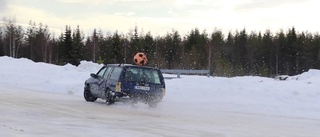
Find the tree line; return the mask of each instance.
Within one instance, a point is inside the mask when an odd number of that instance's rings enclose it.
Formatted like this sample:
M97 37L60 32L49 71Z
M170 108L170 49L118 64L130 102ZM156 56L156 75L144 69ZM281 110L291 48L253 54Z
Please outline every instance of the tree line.
M299 74L310 69L320 69L320 35L317 33L313 34L306 32L299 32L293 27L286 31L280 30L274 34L267 30L264 32L252 32L248 33L245 28L239 31L229 32L226 36L220 30L216 29L210 34L205 31L201 32L198 28L191 29L189 33L183 36L175 29L163 36L154 36L149 32L145 34L139 31L137 26L126 34L117 32L111 33L105 33L100 30L94 29L92 33L88 36L84 35L79 26L74 29L67 25L63 33L56 37L49 30L47 25L30 21L26 30L21 26L16 24L15 19L3 18L3 24L0 28L0 56L8 56L16 58L24 57L32 60L36 62L43 62L61 65L69 63L78 66L81 60L85 60L100 63L133 63L133 56L138 52L146 52L149 61L148 65L160 68L173 69L210 69L211 75L220 76L232 76L255 75L264 76L287 75L294 75Z

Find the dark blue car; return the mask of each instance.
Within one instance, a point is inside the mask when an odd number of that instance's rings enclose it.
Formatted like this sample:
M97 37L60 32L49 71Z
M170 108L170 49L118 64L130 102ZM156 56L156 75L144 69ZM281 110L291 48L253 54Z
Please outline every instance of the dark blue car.
M165 84L163 76L160 70L156 68L147 66L139 66L128 64L107 64L102 67L96 74L92 73L90 78L85 81L84 94L85 101L92 102L99 98L104 99L108 105L112 104L117 101L123 101L136 103L141 102L145 103L152 107L156 106L162 99L165 94Z

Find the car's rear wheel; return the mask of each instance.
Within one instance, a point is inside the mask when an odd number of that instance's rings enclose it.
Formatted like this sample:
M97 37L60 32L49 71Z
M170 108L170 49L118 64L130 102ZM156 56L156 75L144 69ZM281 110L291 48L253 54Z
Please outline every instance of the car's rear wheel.
M97 97L94 97L89 89L85 89L84 92L84 97L87 102L93 102L97 100Z

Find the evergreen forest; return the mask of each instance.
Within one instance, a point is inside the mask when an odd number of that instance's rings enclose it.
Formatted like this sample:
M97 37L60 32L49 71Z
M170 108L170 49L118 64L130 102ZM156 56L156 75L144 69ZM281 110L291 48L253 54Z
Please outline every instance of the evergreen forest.
M212 32L195 28L191 28L187 34L181 35L178 31L173 29L165 35L161 36L154 36L149 32L145 33L139 30L137 26L127 33L111 32L104 32L100 29L95 29L86 37L79 26L72 26L66 25L63 33L57 36L51 33L47 25L30 21L27 27L23 27L17 24L14 19L3 18L3 23L0 27L0 56L9 56L15 58L27 58L37 62L43 62L60 65L64 65L68 63L75 65L79 65L82 60L90 61L98 63L133 63L133 56L138 52L143 52L147 54L149 66L154 66L163 69L209 69L212 76L221 76L228 77L250 75L272 77L278 75L295 75L313 69L320 69L320 35L317 33L310 33L306 31L297 32L295 26L286 30L280 29L276 32L272 32L268 29L263 32L247 32L245 28L237 31L224 34L218 29L212 30Z

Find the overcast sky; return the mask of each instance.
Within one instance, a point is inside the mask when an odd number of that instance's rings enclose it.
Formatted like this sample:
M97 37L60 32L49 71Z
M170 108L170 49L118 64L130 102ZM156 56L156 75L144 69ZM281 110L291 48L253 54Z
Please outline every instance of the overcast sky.
M52 32L58 35L63 31L66 25L70 25L74 30L78 24L86 35L92 33L94 28L100 29L104 32L109 32L113 33L117 30L121 33L127 33L137 25L139 31L150 32L154 35L163 35L169 32L173 29L178 30L181 35L186 34L192 29L197 28L201 31L205 30L210 34L216 28L221 30L225 33L231 31L242 30L244 27L249 33L252 31L264 31L269 28L274 34L281 29L287 30L293 26L299 31L320 32L320 20L318 15L320 12L320 0L0 0L0 17L15 17L18 24L27 24L30 20L48 25Z

